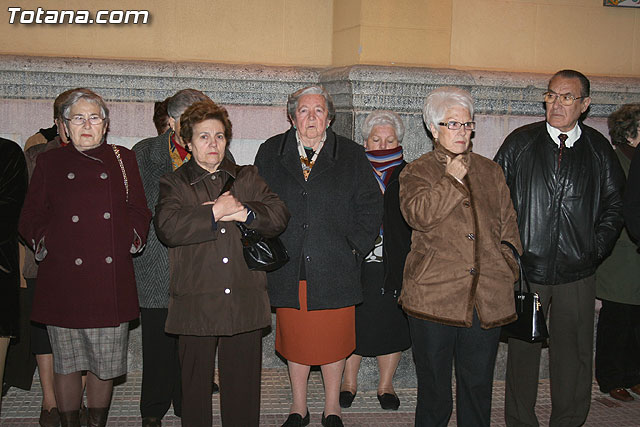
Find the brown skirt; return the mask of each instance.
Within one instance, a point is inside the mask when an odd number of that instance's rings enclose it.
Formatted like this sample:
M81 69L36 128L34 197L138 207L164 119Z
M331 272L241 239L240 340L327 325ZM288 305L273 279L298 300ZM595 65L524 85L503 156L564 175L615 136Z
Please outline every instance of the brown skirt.
M299 281L299 293L300 309L288 308L276 308L276 340L275 345L276 351L286 359L293 362L305 365L323 365L335 362L345 358L355 350L355 306L350 306L337 309L313 310L307 311L307 281Z

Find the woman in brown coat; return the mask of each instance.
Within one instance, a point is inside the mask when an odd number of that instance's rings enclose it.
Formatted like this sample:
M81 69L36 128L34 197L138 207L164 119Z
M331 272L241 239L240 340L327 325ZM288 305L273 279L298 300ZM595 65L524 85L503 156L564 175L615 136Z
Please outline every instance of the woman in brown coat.
M200 101L188 108L180 118L180 136L192 153L192 160L160 179L159 198L154 222L159 239L169 247L170 277L170 295L166 332L179 335L179 348L182 371L182 425L193 427L212 425L211 392L215 353L218 347L221 416L223 425L236 426L259 426L262 342L262 329L272 324L266 285L266 272L249 270L243 256L239 230L233 222L240 222L268 237L280 234L286 227L289 217L286 206L259 176L254 166L238 167L223 154L232 134L232 126L226 110L209 101ZM231 190L220 194L226 182L233 177L235 181Z
M55 394L63 426L79 426L79 411L82 398L81 372L87 370L87 398L90 426L105 426L114 378L127 373L128 322L138 317L138 304L132 259L132 255L144 247L151 217L134 154L129 150L104 143L109 121L109 111L101 97L87 89L76 89L68 95L61 107L66 132L72 144L44 152L38 156L21 216L19 232L34 251L39 265L31 320L46 325L53 352Z
M457 424L463 426L489 426L490 420L493 373L501 326L515 320L513 284L517 276L517 267L511 251L500 241L509 241L521 251L515 213L501 168L494 162L471 152L471 136L475 129L473 101L469 93L458 88L446 87L432 91L426 99L423 113L424 121L434 138L434 149L408 165L400 175L400 207L405 218L413 230L411 250L406 260L400 301L408 316L418 380L418 399L416 411L416 426L446 426L452 413L451 372L454 359L457 383Z

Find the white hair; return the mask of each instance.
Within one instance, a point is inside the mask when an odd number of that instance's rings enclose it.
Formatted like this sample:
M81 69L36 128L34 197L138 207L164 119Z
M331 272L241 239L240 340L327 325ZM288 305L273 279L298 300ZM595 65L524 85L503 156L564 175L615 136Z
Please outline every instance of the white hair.
M372 131L375 126L392 126L395 132L398 142L402 142L404 136L405 128L402 120L398 114L392 111L386 110L377 110L370 113L365 119L362 125L361 130L362 136L365 141L368 139Z
M423 119L428 129L431 130L430 124L437 129L438 123L443 120L447 110L455 106L461 106L467 109L472 119L474 115L474 107L473 100L470 93L466 90L455 87L442 87L431 91L425 100L423 110Z

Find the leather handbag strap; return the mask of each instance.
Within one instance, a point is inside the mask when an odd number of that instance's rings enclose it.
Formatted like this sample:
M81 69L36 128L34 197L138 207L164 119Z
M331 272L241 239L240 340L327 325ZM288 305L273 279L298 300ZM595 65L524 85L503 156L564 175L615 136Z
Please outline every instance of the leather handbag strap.
M125 167L124 166L123 161L122 161L119 149L116 145L111 145L116 157L120 167L123 177L126 195L126 200L128 203L128 197L129 191L128 180Z
M519 281L519 292L522 292L522 285L524 281L526 287L526 291L530 293L531 292L529 282L526 276L525 271L522 265L521 258L516 248L510 242L506 241L501 241L501 245L502 243L511 249L516 260L518 264L520 273L518 283Z

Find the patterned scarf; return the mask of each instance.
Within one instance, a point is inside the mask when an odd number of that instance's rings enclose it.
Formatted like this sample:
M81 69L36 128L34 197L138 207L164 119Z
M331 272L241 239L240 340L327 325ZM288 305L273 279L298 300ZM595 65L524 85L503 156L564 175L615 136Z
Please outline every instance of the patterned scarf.
M296 130L296 134L297 145L301 162L301 165L304 179L307 181L312 169L323 146L327 136L326 131L321 140L317 146L315 151L308 147L304 146L304 145Z
M374 150L366 152L367 157L371 164L374 171L374 175L376 178L383 194L384 194L386 187L395 168L403 162L403 149L401 145L395 148L383 150Z
M170 156L172 163L172 167L174 171L180 167L184 163L190 160L192 154L187 153L183 160L179 150L185 151L181 148L183 147L179 147L177 142L175 142L174 137L175 133L171 132L169 135L169 142Z

